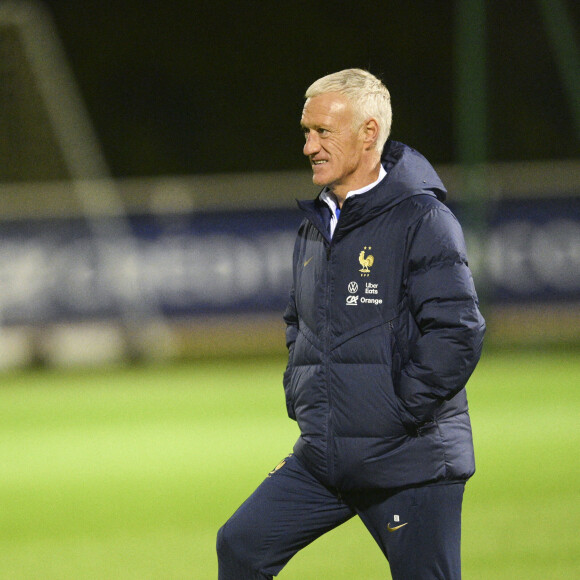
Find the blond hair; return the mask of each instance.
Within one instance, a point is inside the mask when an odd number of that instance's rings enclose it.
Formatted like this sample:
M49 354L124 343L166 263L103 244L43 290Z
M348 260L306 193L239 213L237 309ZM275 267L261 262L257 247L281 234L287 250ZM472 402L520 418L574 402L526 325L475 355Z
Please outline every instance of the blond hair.
M368 71L361 69L346 69L341 71L324 76L313 83L307 90L305 94L305 99L332 92L340 93L348 99L354 109L354 121L356 130L366 119L373 118L377 121L379 128L379 134L375 145L377 150L381 152L390 133L392 122L392 111L389 91L382 82Z

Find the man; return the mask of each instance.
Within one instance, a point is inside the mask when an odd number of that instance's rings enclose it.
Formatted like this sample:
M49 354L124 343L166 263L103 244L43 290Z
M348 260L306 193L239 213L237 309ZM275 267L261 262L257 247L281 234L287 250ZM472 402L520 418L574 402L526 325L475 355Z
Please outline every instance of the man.
M301 122L306 141L303 151L311 163L314 184L324 188L316 200L298 203L305 214L294 249L294 284L285 316L289 359L284 379L288 415L299 423L300 436L291 455L272 472L218 533L219 580L264 579L275 576L300 548L357 514L388 558L393 580L460 579L461 507L465 481L475 472L472 439L464 387L479 358L485 329L468 265L461 227L444 204L446 190L432 167L419 153L400 143L388 140L391 123L390 93L382 83L367 71L350 69L321 78L308 89Z

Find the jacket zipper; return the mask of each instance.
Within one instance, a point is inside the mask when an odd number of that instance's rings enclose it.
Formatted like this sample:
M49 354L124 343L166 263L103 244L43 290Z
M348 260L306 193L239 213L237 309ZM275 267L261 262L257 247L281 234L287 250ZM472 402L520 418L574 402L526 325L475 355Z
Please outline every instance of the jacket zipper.
M326 246L326 255L327 259L326 270L327 281L326 288L327 316L325 334L325 370L327 389L328 408L327 429L327 454L328 478L331 485L334 485L334 458L333 443L332 418L333 403L331 379L330 376L330 357L331 335L331 286L330 282L331 258L332 252L331 247L332 241Z

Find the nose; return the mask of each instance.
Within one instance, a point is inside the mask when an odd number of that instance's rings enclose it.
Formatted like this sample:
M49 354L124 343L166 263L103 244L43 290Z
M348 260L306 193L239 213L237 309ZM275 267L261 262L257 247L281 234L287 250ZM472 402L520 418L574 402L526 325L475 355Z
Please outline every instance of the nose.
M306 135L306 141L303 150L304 156L310 156L316 154L320 149L320 144L318 134L314 131L309 131Z

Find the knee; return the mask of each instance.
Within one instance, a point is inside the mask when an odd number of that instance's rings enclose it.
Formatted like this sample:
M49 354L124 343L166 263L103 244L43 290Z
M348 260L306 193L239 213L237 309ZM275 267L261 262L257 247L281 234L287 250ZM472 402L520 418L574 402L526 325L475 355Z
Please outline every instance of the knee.
M218 530L216 546L219 566L221 570L231 569L238 570L245 570L249 577L250 571L255 574L260 568L260 564L254 554L255 550L251 543L249 535L231 524L227 523Z
M226 528L227 523L218 530L216 546L218 558L220 560L224 559L228 556L228 559L232 551L232 539Z

